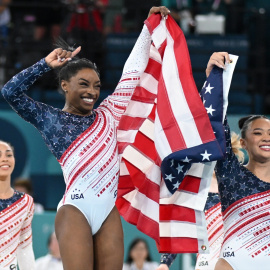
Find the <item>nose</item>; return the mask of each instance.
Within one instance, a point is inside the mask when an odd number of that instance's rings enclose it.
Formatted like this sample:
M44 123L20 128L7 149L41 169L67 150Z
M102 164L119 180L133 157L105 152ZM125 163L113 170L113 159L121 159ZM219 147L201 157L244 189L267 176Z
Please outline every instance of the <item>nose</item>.
M266 134L263 139L263 141L268 142L270 142L270 134Z
M87 90L87 93L93 95L95 94L95 90L93 86L89 86Z

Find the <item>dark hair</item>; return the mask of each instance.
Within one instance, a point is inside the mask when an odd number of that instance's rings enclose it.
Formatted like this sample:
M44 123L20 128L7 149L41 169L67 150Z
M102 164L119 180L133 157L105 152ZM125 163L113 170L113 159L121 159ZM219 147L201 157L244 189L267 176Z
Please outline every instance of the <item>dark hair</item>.
M133 260L131 257L131 252L134 247L140 242L144 243L146 247L148 253L147 256L146 261L152 261L149 251L149 248L147 242L142 238L137 238L133 240L130 245L128 251L128 256L126 262L130 264L134 261Z
M27 178L23 178L19 177L14 179L13 185L15 188L16 190L16 186L19 187L23 187L27 190L29 195L32 195L33 190L31 181L29 181L31 180Z
M81 58L81 60L79 57L75 56L62 67L58 69L58 75L57 75L59 83L61 86L61 81L64 80L69 81L69 79L75 75L81 70L85 68L88 68L94 70L100 78L100 74L96 65L96 64L85 58ZM55 44L56 49L57 48L61 48L64 50L70 51L74 51L75 49L74 47L70 46L69 46L60 36Z
M241 131L241 137L244 139L246 135L246 132L248 128L250 123L258 119L267 119L269 118L263 115L248 115L250 116L243 117L239 119L238 124L239 127Z
M49 248L50 245L52 241L52 238L55 232L53 231L49 236L47 240L47 247Z
M4 143L10 146L11 149L13 153L13 156L15 154L14 149L14 148L11 143L1 140L0 139L0 143Z

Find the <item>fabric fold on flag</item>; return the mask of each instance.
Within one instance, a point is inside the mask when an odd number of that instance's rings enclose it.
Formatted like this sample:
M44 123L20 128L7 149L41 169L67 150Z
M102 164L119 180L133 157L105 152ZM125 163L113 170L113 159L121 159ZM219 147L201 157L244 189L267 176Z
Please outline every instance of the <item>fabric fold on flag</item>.
M214 68L203 88L200 96L193 79L190 58L184 34L172 18L168 16L167 20L161 19L161 15L153 15L145 21L152 38L149 60L148 64L140 79L139 85L135 89L129 105L119 124L118 133L118 143L121 160L118 193L116 204L120 213L126 221L137 226L139 230L151 237L156 241L159 252L182 253L208 253L208 244L205 216L203 211L216 160L222 158L225 152L225 138L222 124L226 113L227 99L230 82L237 57L226 71L219 68ZM223 81L223 73L229 74L225 85Z

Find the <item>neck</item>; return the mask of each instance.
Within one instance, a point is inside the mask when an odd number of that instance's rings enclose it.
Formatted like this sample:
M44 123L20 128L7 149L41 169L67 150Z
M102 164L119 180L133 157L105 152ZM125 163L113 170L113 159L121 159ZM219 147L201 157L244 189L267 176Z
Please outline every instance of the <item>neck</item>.
M142 269L144 264L144 261L136 261L136 263L135 263L137 268L140 269Z
M247 165L246 166L247 169L249 170L260 179L267 182L270 182L270 161L266 162L249 161Z
M4 178L0 178L0 199L5 199L10 198L13 194L14 190L11 188L10 181L10 177L6 177Z
M92 114L92 111L86 112L85 113L80 111L72 106L71 106L67 104L65 104L64 109L63 107L62 111L67 112L71 114L73 114L81 116L87 116Z

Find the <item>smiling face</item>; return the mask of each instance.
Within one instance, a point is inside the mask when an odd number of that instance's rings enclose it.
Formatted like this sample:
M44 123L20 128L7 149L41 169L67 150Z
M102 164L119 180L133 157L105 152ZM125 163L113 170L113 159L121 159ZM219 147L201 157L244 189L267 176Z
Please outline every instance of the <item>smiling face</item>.
M12 148L11 149L10 145L4 142L0 141L0 180L8 178L10 178L12 172L13 172L15 164L15 160Z
M260 162L265 162L270 161L270 120L264 118L260 118L255 120L250 123L248 129L247 129L245 138L240 140L241 144L242 147L247 150L250 160L252 160Z
M101 85L100 80L97 73L93 69L85 68L78 71L75 75L71 77L69 81L62 80L61 85L62 89L66 92L66 102L65 106L63 110L75 114L84 116L91 115L94 105L98 99L100 94L100 89Z

